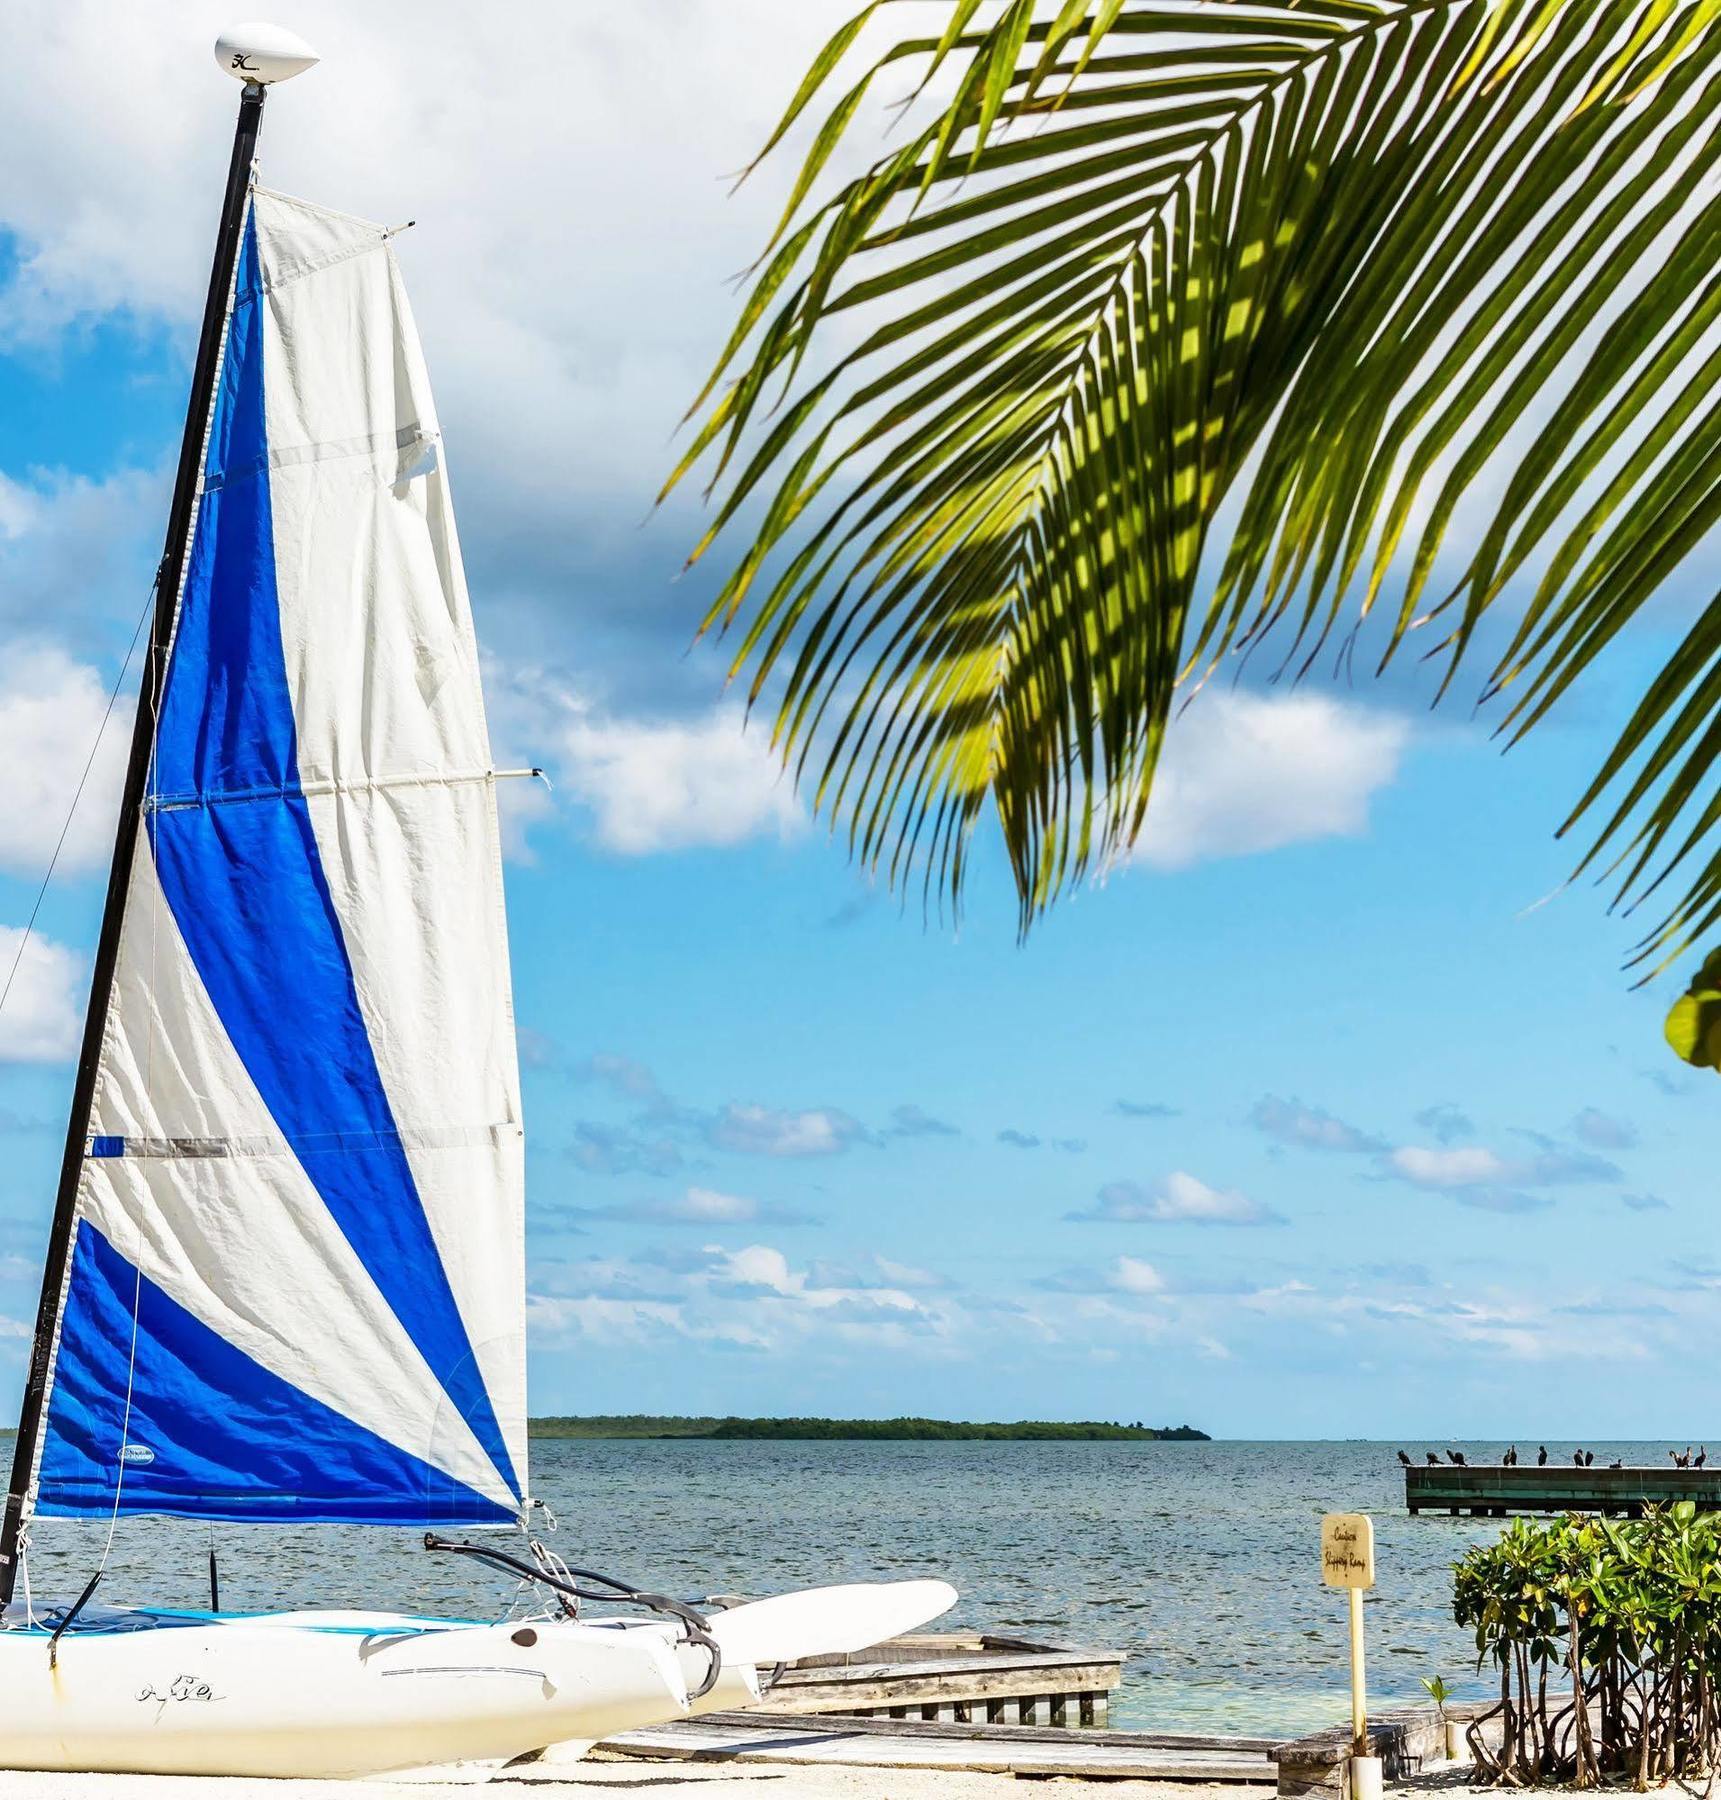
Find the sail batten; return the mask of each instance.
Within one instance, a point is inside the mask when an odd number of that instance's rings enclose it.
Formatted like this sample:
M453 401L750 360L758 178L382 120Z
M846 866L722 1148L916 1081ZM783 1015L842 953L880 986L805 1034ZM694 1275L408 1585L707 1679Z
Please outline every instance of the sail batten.
M225 1518L333 1518L382 1523L484 1523L515 1516L524 1500L523 1149L494 798L472 627L428 383L395 263L381 228L258 189L246 222L197 512L163 693L90 1128L35 1498L43 1514L162 1510Z

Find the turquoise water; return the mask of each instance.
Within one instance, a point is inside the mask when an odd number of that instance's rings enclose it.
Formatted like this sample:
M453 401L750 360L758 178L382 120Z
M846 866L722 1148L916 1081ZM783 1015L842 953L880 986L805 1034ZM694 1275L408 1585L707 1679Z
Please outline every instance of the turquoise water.
M1319 1583L1318 1520L1328 1510L1365 1510L1375 1515L1379 1582L1367 1608L1371 1692L1381 1703L1421 1699L1418 1677L1435 1673L1479 1696L1472 1651L1449 1617L1450 1563L1472 1541L1499 1528L1481 1520L1407 1516L1392 1443L817 1443L540 1441L533 1444L534 1488L559 1515L553 1543L567 1559L679 1595L750 1593L875 1576L942 1574L963 1592L952 1623L1128 1652L1117 1722L1141 1728L1287 1733L1334 1723L1346 1712L1345 1597ZM219 1549L223 1606L240 1610L290 1604L385 1606L483 1616L506 1604L506 1585L457 1559L426 1554L413 1533L364 1528L207 1526L144 1519L120 1521L100 1598L109 1603L207 1604L206 1549ZM75 1595L99 1560L107 1526L44 1521L36 1526L31 1570L37 1593ZM1595 1445L1599 1460L1665 1462L1665 1446ZM1473 1460L1496 1460L1501 1445L1463 1445Z

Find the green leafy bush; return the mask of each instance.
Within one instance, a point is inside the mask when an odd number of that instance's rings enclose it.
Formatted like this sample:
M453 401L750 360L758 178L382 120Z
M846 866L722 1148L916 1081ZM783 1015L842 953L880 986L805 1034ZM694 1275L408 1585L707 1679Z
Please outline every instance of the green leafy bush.
M1708 1775L1721 1763L1721 1515L1699 1515L1692 1503L1684 1502L1628 1522L1571 1516L1549 1524L1518 1519L1496 1543L1477 1546L1455 1567L1454 1616L1474 1631L1479 1669L1492 1663L1501 1681L1498 1702L1470 1726L1469 1739L1480 1769L1511 1785L1570 1783L1581 1788L1624 1779L1641 1790L1656 1782ZM1490 1748L1481 1727L1496 1719L1501 1725L1501 1744Z

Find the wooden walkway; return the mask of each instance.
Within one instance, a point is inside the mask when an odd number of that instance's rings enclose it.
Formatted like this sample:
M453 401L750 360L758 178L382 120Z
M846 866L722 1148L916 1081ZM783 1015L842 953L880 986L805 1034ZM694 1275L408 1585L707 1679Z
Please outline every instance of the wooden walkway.
M711 1714L699 1719L625 1734L602 1743L596 1755L656 1760L784 1765L831 1764L875 1768L989 1772L1033 1778L1070 1777L1269 1786L1277 1782L1277 1765L1268 1758L1271 1740L1013 1726L968 1725L882 1719L847 1719L739 1712Z
M1104 1727L1108 1720L1109 1695L1122 1681L1122 1656L1106 1650L1062 1648L999 1634L938 1633L907 1636L846 1657L809 1657L785 1670L768 1691L771 1712L928 1720L952 1724Z
M1545 1466L1427 1465L1404 1470L1407 1509L1413 1514L1430 1511L1501 1517L1516 1513L1587 1511L1637 1516L1647 1504L1692 1500L1701 1510L1721 1510L1721 1468L1685 1469L1670 1466L1614 1469L1551 1463Z

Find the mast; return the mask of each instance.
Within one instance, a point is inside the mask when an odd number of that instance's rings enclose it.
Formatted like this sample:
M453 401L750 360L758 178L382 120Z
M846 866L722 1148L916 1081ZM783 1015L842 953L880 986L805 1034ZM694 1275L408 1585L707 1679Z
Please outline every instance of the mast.
M304 46L269 28L249 27L245 43L226 36L216 44L217 61L243 84L163 553L156 575L153 614L76 1077L10 1479L0 1522L0 1610L11 1602L19 1568L19 1545L44 1412L101 1052L152 756L156 721L197 502L205 444L267 83L299 72L315 59Z

